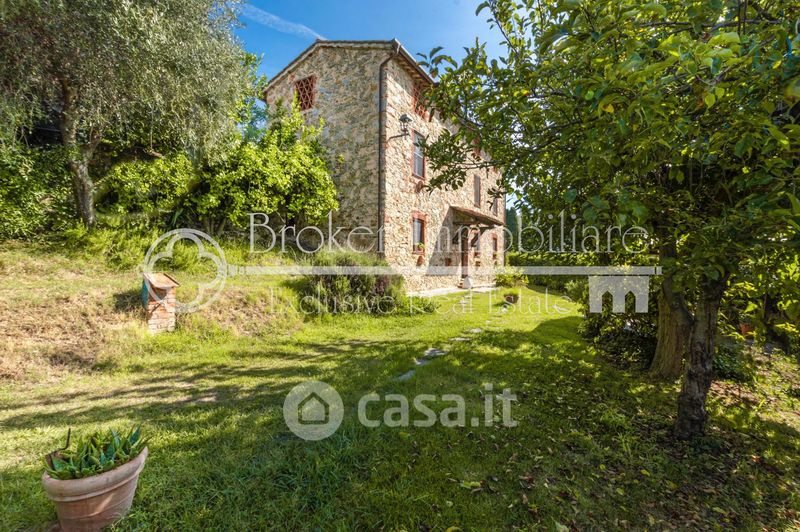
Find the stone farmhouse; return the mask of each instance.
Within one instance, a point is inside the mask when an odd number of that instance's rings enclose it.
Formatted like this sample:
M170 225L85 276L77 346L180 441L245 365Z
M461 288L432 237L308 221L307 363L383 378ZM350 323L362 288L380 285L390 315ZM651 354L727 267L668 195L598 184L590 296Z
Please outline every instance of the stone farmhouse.
M433 173L418 142L424 138L434 138L451 125L439 119L435 110L425 109L421 96L435 81L397 41L337 41L317 40L270 81L263 95L268 106L290 105L295 99L308 121L324 120L323 139L331 159L330 166L339 197L340 207L334 218L336 225L372 235L363 245L403 273L409 290L418 291L493 284L492 269L504 263L504 199L490 194L498 187L499 169L478 169L459 190L426 190L425 186ZM474 157L484 157L476 149Z

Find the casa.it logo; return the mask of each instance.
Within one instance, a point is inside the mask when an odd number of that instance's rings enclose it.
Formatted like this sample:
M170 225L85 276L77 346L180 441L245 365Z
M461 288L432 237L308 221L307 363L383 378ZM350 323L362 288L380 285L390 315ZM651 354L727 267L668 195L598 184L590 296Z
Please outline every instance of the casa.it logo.
M176 243L192 243L197 249L197 253L200 259L210 261L216 271L214 276L210 281L197 284L197 292L194 299L188 302L176 301L177 312L186 313L202 309L214 302L219 296L225 285L228 271L228 267L223 250L213 238L204 232L193 229L183 228L170 231L162 235L150 246L145 257L142 268L144 273L156 273L159 261L170 259L174 256Z
M284 419L289 429L296 435L304 440L315 441L324 439L332 435L339 427L343 418L344 409L342 399L336 390L324 382L316 381L306 381L294 387L285 398L283 409Z

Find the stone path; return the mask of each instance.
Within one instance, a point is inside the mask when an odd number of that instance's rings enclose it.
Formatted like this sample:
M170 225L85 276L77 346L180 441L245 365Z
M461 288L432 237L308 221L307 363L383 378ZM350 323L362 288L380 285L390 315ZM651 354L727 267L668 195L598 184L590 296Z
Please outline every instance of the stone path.
M414 366L421 367L428 365L436 358L444 356L448 354L447 350L434 347L429 347L423 354L422 358L414 358ZM415 374L415 369L412 369L394 379L397 381L409 381ZM474 338L467 336L458 336L449 339L448 342L470 342ZM500 317L494 314L485 322L489 329L496 329L495 321ZM483 328L477 327L464 331L465 335L476 335L484 332ZM460 303L465 306L472 294L461 299ZM500 312L508 312L505 306L500 309Z
M434 347L429 347L423 354L422 358L414 358L414 365L417 367L422 367L431 363L433 359L447 355L448 351ZM412 378L415 373L415 369L412 369L407 372L395 378L396 381L406 381Z
M414 375L416 371L412 369L396 378L395 380L400 381L407 381L411 379Z

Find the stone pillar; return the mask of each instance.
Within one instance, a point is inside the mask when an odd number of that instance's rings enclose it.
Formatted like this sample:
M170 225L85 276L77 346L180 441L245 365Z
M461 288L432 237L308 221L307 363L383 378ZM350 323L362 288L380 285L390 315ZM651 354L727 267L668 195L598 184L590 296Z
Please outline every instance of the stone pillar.
M175 329L177 304L176 295L176 289L180 284L167 274L161 273L144 273L141 293L142 297L142 302L146 312L146 318L148 329L151 333L171 332Z

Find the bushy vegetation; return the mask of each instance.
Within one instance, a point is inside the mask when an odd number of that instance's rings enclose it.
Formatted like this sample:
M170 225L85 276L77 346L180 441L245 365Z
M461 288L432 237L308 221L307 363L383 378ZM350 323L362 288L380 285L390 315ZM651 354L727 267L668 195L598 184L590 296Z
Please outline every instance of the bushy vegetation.
M225 146L236 125L232 119L244 95L250 91L246 55L233 35L238 2L223 0L184 0L166 3L149 1L141 2L81 0L67 3L55 0L20 0L0 7L0 70L4 82L0 86L0 136L17 137L43 123L52 124L59 135L55 140L65 148L75 201L73 212L89 227L97 223L94 205L95 181L92 170L107 151L118 151L139 146L158 146L162 151L188 148L197 153L212 153Z
M527 276L524 275L520 269L512 266L508 266L503 268L501 272L497 273L495 277L497 287L512 287L527 285Z
M379 273L366 273L354 275L334 275L323 271L307 276L301 304L303 310L308 313L320 315L325 314L358 314L387 315L409 313L431 312L436 308L431 300L421 298L409 298L405 291L402 276ZM387 263L368 254L355 252L339 252L316 255L313 261L313 266L321 268L354 268L387 267Z
M192 162L186 154L178 153L157 159L122 162L114 166L103 180L98 205L102 213L106 214L105 223L111 223L109 216L126 226L167 228L198 225L210 234L219 236L228 228L242 228L246 225L249 213L257 212L275 216L287 223L318 221L337 206L335 187L329 173L325 152L319 141L320 128L307 125L296 107L289 110L279 107L269 118L268 125L236 141L226 153L214 160Z
M587 255L544 253L521 253L517 252L507 254L507 261L512 266L567 266L590 265L596 264L596 257ZM526 282L532 285L539 286L562 292L565 291L568 282L578 277L547 275L527 275Z
M703 434L716 335L717 313L731 283L752 277L745 270L753 257L796 255L799 249L800 203L795 190L800 129L796 126L800 101L800 37L797 24L800 8L796 1L780 0L756 7L734 0L668 3L592 0L540 2L483 1L478 8L506 36L499 58L478 41L458 60L437 46L425 60L439 82L428 96L441 117L458 121L467 115L474 126L444 133L426 145L426 155L437 173L430 186L458 186L475 170L468 153L477 146L491 155L491 165L503 168L505 180L523 193L523 201L551 220L566 209L591 224L608 227L636 225L648 229L648 243L664 268L665 298L671 313L665 324L685 329L695 341L687 342L689 370L684 373L675 425L677 436L690 440Z
M70 442L71 430L69 431L65 448L48 454L45 459L47 474L53 478L62 480L77 479L100 474L111 470L129 461L139 455L147 444L147 440L141 437L141 428L136 427L123 436L113 429L103 432L96 432L85 436L78 441L74 450L70 449Z
M732 339L726 338L718 342L716 354L713 363L714 374L716 378L723 379L744 384L752 383L755 379L756 373L755 360L753 359L751 351L742 344Z
M72 212L70 189L70 179L62 150L29 148L17 143L6 144L0 143L0 239L17 238L31 239L40 236L46 232L56 230L70 223Z
M106 215L105 223L109 223L108 217L128 227L173 227L183 214L183 205L187 199L190 187L197 179L197 171L194 164L186 154L178 152L163 157L121 162L111 167L110 171L101 180L97 200L98 211Z
M584 314L584 319L578 328L580 334L614 361L623 365L632 365L644 368L649 366L655 352L657 327L657 288L652 286L649 300L650 310L646 313L627 312L623 314L612 313L609 305L605 305L602 313L590 315L588 301L588 282L584 279L569 281L565 287L565 292ZM626 308L633 306L630 301Z
M316 222L338 206L335 187L331 179L324 151L319 141L321 126L309 126L295 105L289 112L279 105L269 118L269 123L263 134L253 138L244 138L221 160L210 164L200 172L189 194L183 203L189 216L200 221L209 233L217 234L227 226L240 224L247 219L248 214L255 212L277 215L281 220L290 224L301 221Z

